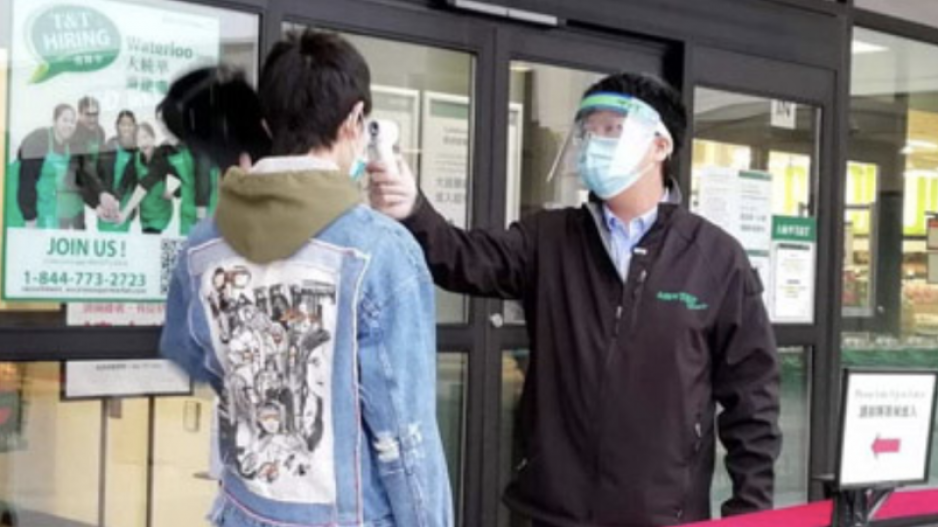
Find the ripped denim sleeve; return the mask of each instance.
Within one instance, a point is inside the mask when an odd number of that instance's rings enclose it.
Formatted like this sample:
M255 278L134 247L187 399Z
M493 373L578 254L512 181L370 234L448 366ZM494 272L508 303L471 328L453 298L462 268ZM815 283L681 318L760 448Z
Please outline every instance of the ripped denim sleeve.
M452 497L445 458L436 417L436 366L435 315L432 284L423 274L399 285L384 303L364 301L361 317L359 359L363 413L369 445L373 451L378 473L391 503L395 525L421 527L449 527L453 525Z

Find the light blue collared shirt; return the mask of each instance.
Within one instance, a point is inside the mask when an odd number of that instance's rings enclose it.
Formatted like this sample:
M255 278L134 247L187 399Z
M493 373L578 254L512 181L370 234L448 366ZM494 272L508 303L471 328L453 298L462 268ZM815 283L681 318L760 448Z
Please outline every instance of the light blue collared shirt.
M604 219L610 234L612 258L622 280L626 282L633 253L636 246L652 227L657 219L659 207L655 207L643 215L635 218L626 225L604 204L603 209ZM667 202L670 192L666 189L660 202Z

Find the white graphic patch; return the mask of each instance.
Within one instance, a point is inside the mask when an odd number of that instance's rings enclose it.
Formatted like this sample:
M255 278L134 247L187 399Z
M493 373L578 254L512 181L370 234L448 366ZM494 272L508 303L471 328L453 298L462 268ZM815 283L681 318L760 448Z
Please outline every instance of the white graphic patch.
M224 369L225 391L220 398L219 417L220 451L226 465L236 470L248 488L260 496L276 501L328 504L336 499L331 407L334 337L337 324L338 277L319 268L293 262L257 267L241 259L232 259L209 269L203 276L201 291L218 358Z

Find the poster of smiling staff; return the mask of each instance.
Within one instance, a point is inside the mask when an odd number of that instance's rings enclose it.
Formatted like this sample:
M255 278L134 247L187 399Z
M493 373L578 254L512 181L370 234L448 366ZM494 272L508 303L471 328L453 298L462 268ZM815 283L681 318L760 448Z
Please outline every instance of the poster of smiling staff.
M198 178L217 177L217 170L203 166L184 145L179 144L162 128L156 109L174 78L198 66L217 64L220 54L220 25L217 18L184 12L163 2L159 8L143 4L108 0L14 0L11 55L9 135L4 193L3 300L104 301L162 301L177 248L197 219L196 188L213 190L217 180L202 186ZM128 214L128 203L139 204Z

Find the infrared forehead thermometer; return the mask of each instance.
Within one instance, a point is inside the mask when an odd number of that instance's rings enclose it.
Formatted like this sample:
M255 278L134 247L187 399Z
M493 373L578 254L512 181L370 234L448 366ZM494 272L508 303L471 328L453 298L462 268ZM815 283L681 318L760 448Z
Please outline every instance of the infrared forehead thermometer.
M366 126L369 140L368 147L368 154L370 162L379 161L385 164L388 173L393 176L398 175L398 170L395 152L395 147L398 143L400 138L400 131L398 125L392 121L381 119L373 119L368 121Z

